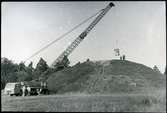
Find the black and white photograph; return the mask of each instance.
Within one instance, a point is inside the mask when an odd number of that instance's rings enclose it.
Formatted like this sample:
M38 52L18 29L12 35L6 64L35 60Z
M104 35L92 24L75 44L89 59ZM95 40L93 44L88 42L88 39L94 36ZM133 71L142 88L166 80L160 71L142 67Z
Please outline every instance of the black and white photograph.
M11 111L12 112L147 112L166 113L166 1L33 1L3 1L1 4L1 112Z

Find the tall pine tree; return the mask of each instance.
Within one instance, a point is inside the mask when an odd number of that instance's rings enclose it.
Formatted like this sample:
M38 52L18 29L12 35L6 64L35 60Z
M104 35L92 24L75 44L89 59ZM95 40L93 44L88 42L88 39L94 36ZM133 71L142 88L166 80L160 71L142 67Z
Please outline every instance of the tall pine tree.
M35 79L39 79L40 76L47 70L48 70L49 67L46 62L43 58L40 58L40 59L36 66L34 74Z
M158 73L161 73L157 66L155 65L154 64L153 70Z

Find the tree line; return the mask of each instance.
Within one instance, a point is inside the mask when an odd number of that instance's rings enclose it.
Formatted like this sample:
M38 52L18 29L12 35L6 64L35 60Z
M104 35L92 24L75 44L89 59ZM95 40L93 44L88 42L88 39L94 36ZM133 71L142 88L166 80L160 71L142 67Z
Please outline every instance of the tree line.
M54 72L56 72L65 68L69 67L70 62L68 58L65 56L63 60L55 65L55 68L51 68L48 66L46 61L42 58L41 57L35 68L33 66L33 62L30 62L28 66L27 66L22 62L18 63L20 64L15 63L7 58L1 58L1 89L5 89L4 88L6 84L6 83L11 82L17 82L26 81L37 80L41 81L42 80L47 80L50 74ZM157 66L154 66L153 69L155 71L159 73L161 73L160 72ZM166 75L166 67L165 70L164 74ZM89 61L89 59L86 60ZM79 63L80 65L80 62Z
M27 66L22 62L18 63L20 64L14 63L13 62L13 61L6 58L1 58L1 89L3 89L4 88L6 83L11 82L29 81L30 81L34 79L38 79L41 75L41 73L46 72L44 71L48 70L49 66L47 64L45 60L43 60L43 58L40 59L35 68L33 68L33 62L29 62L31 63Z
M58 68L53 69L48 66L46 61L42 58L41 57L35 68L33 66L33 62L30 62L28 66L27 66L22 62L18 63L20 64L15 63L11 60L10 60L7 58L3 57L2 59L1 57L1 89L5 89L4 88L6 84L6 83L10 82L14 82L29 81L34 80L47 79L49 74L56 71L60 70L60 67ZM67 67L69 66L69 62L68 58L66 58L62 61L66 61L61 63L60 62L61 68L62 70L63 68L61 67Z

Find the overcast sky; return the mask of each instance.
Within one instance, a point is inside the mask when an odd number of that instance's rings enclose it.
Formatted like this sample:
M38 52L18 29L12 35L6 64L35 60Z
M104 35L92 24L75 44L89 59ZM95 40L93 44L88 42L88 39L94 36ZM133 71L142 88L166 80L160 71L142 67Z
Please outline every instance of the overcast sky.
M132 61L146 65L152 68L155 64L163 72L166 65L166 38L165 3L164 1L154 2L155 1L139 2L136 1L132 2L118 2L114 1L115 7L111 8L110 10L95 27L79 46L77 47L69 57L72 65L79 61L84 62L88 57L91 60L96 60L115 59L114 52L114 48L119 47L121 54L126 54L126 59ZM107 6L109 2L102 2L97 2L2 2L1 6L2 10L1 16L2 20L1 27L1 51L2 57L6 57L16 63L23 61L37 51L63 34L79 23L92 15ZM88 26L93 19L88 22L61 40L51 46L36 56L29 60L26 64L29 64L30 61L34 61L34 67L41 57L47 61L48 65L52 64L64 49ZM116 46L116 39L119 42Z

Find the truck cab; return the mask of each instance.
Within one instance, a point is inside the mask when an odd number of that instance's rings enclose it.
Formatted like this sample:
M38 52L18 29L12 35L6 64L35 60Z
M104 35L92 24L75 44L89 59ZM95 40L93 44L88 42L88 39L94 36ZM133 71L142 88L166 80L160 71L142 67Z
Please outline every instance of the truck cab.
M17 96L22 95L21 84L19 83L7 83L5 87L4 93L11 96L16 95Z

